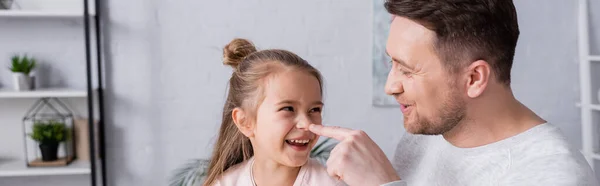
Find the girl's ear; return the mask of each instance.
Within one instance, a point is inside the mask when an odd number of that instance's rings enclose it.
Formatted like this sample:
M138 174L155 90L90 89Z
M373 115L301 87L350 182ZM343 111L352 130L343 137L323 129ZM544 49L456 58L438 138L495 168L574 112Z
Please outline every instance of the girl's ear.
M232 119L238 129L242 133L247 137L254 137L254 129L252 124L249 120L249 117L247 117L247 113L242 109L238 107L237 107L233 109L232 114Z

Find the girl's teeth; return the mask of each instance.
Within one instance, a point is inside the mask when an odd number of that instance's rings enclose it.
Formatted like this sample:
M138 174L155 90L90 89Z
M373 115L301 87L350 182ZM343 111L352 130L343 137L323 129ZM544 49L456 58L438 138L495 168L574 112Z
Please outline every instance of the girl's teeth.
M296 143L307 143L310 141L308 140L290 140L291 142Z

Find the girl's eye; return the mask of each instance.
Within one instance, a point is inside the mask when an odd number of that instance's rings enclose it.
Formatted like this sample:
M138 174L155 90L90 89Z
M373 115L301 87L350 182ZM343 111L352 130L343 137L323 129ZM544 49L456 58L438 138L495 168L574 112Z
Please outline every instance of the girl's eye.
M290 106L286 107L284 107L279 110L281 111L287 111L294 112L294 108Z
M320 113L322 109L318 107L316 108L311 109L310 113L311 112L319 112Z

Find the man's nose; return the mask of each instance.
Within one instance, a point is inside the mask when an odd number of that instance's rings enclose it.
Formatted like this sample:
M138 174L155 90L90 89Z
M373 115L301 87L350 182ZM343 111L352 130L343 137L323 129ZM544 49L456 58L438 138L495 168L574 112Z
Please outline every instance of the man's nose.
M402 79L397 73L392 70L390 70L387 80L386 79L385 90L386 94L390 95L399 94L403 93L404 92L403 88Z

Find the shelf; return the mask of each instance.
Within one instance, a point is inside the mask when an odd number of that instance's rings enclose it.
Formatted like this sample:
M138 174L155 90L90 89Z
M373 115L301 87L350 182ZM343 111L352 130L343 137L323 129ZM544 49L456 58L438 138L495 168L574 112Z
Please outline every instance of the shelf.
M47 11L23 10L0 10L0 17L46 17L67 18L82 18L84 14L83 12L69 12ZM89 12L90 16L94 16L93 13Z
M593 104L589 106L591 108L589 109L600 111L600 105Z
M600 154L596 153L592 153L592 154L588 156L591 157L591 158L596 160L600 160Z
M29 176L36 176L59 175L81 175L90 174L91 170L89 162L83 161L73 161L70 165L62 167L27 167L24 160L16 160L8 161L0 160L0 177L6 177Z
M592 105L588 105L588 106L590 109L600 111L600 105L596 104L590 104ZM579 103L576 104L577 107L581 107L581 104Z
M45 97L66 98L83 98L87 97L87 91L83 90L70 89L66 88L53 88L43 89L43 88L35 90L29 91L17 91L10 89L5 88L0 90L0 98L41 98Z

